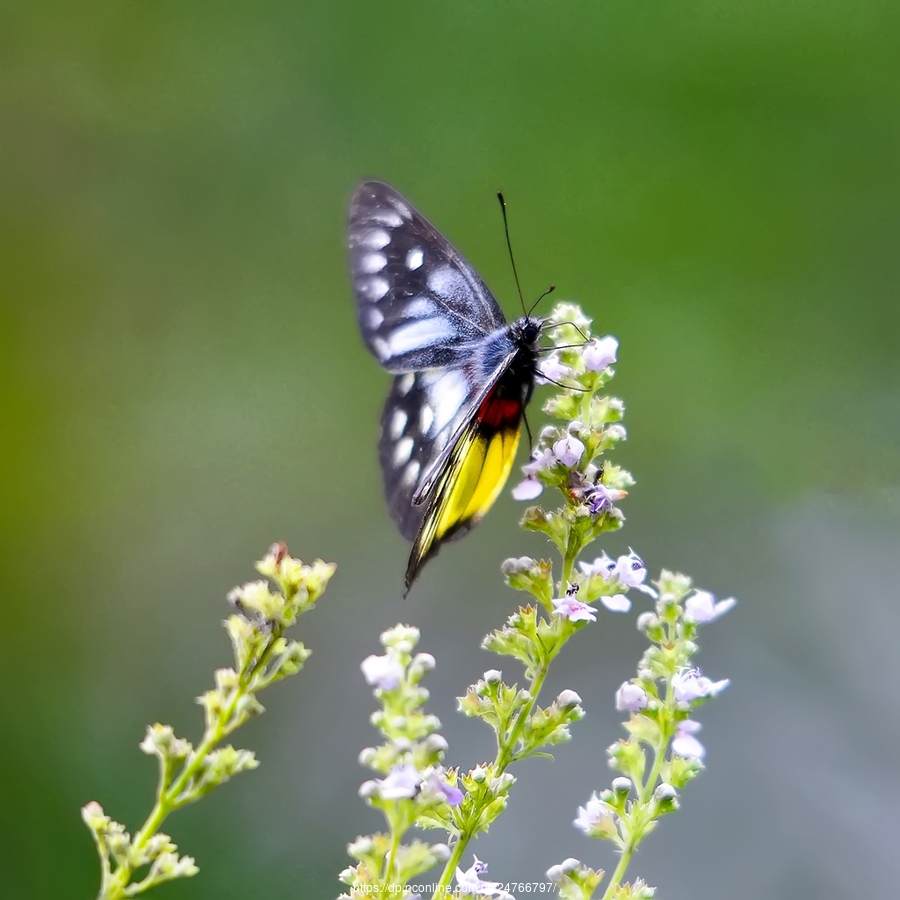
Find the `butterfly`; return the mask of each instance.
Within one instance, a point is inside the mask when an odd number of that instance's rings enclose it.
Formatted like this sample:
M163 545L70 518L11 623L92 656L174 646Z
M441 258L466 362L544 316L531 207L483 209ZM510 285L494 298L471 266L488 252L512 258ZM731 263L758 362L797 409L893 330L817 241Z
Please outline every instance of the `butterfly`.
M395 376L381 416L379 454L385 494L391 517L412 547L405 575L406 594L423 566L445 542L463 536L483 518L501 491L510 472L518 445L524 409L533 391L543 320L527 314L509 323L483 280L447 239L392 187L374 180L357 187L348 214L350 266L362 339L383 368Z

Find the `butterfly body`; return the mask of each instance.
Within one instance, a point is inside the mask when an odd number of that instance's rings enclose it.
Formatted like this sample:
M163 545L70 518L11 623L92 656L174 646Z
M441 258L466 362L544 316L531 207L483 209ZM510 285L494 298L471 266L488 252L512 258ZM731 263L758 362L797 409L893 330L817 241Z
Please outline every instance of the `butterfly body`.
M351 270L356 295L359 324L364 341L383 368L396 375L382 413L379 454L388 508L402 535L413 543L405 579L407 591L424 563L437 552L441 544L467 532L483 517L502 489L514 461L524 409L533 389L542 319L526 315L508 324L485 283L451 244L390 186L370 181L358 187L351 204L349 231Z

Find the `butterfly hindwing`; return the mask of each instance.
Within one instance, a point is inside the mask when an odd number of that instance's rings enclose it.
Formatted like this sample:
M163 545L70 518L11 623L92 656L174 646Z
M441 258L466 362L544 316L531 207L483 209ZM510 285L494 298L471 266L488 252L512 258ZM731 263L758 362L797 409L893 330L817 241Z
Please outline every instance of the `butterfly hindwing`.
M503 314L484 282L456 249L396 191L381 182L368 182L358 187L351 204L349 226L351 273L357 299L358 320L366 345L384 368L395 373L460 365L475 344L505 323Z
M411 541L415 540L425 513L425 505L413 503L413 496L465 419L471 389L463 369L445 369L403 374L395 377L382 414L379 455L384 480L385 495L391 515L404 537Z
M411 553L406 576L407 589L413 581L422 565L435 554L443 542L462 536L478 523L493 504L506 481L513 463L520 436L522 414L530 387L510 383L507 369L465 422L460 432L452 442L444 459L438 461L434 481L424 500L425 511Z

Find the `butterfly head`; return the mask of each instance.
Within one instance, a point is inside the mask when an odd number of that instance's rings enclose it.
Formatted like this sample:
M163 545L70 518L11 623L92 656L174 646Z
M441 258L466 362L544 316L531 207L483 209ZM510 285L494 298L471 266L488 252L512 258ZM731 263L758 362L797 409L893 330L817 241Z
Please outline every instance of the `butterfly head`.
M541 317L525 315L511 323L510 328L510 332L515 342L521 346L534 346L540 338L543 329L544 321Z

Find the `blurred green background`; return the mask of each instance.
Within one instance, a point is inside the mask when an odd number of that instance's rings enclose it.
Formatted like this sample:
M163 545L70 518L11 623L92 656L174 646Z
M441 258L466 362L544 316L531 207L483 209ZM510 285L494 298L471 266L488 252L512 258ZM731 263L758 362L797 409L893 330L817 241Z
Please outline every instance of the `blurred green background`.
M626 400L629 440L617 456L639 479L624 506L628 527L602 545L613 554L634 545L652 569L678 567L739 608L708 630L701 665L733 686L702 714L709 770L685 792L682 810L647 841L633 867L669 898L834 898L895 895L900 877L898 581L900 392L898 286L900 91L897 4L888 0L645 2L639 0L306 2L9 4L0 13L0 678L0 897L89 898L97 888L97 860L78 808L92 798L133 829L147 812L156 772L137 748L145 723L160 719L194 738L201 716L191 699L209 685L213 667L228 662L224 595L276 538L298 555L337 561L332 589L300 631L314 653L305 672L263 697L270 712L237 736L264 764L170 821L168 830L203 869L196 879L159 890L160 898L325 898L337 895L346 842L381 825L356 795L373 703L357 666L398 619L420 626L439 667L428 683L456 764L471 765L492 754L489 729L457 715L453 698L494 661L477 644L520 600L503 587L497 569L504 556L544 552L540 540L515 529L520 507L504 496L479 530L430 564L407 602L399 598L407 549L385 515L373 443L387 381L357 336L345 251L345 206L358 180L380 176L403 191L473 261L511 315L518 309L493 191L506 191L521 277L531 298L552 281L622 342L615 391ZM611 852L570 827L578 805L610 779L603 750L619 733L611 696L642 650L631 616L606 615L579 636L547 688L578 690L589 713L555 761L523 764L509 811L474 848L497 880L534 880L567 855L610 868Z

